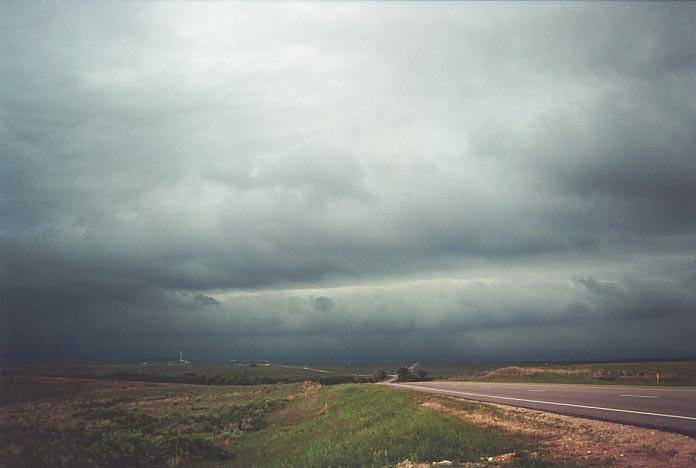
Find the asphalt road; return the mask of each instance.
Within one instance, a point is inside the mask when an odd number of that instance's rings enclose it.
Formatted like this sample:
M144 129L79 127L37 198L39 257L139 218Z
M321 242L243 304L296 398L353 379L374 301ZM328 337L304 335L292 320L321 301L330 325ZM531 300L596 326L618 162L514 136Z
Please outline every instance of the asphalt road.
M433 381L431 382L393 383L389 385L442 394L473 400L524 407L558 413L680 432L696 436L696 388L680 387L651 387L600 385L488 383L469 382Z

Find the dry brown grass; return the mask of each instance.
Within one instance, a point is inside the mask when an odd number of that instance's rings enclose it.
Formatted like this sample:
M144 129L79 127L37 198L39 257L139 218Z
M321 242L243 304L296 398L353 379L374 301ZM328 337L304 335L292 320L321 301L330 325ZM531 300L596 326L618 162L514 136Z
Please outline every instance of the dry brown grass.
M520 436L538 444L548 452L546 459L552 462L578 462L582 464L607 465L622 467L696 467L696 439L684 435L612 423L579 418L528 409L492 404L462 404L461 400L443 396L421 397L421 405L454 415L480 426L489 427Z
M321 386L316 384L308 382L299 387L298 392L292 394L287 398L290 402L287 406L268 415L268 421L270 425L281 426L292 426L306 419L308 414L312 414L316 416L323 412L324 408L320 403Z
M79 437L88 437L96 432L112 431L115 437L126 437L129 430L144 430L154 441L163 433L169 440L180 439L187 445L190 438L201 438L223 447L227 447L244 435L258 429L260 412L271 413L284 405L287 400L303 401L303 395L312 394L319 385L302 383L236 387L113 381L25 376L17 376L13 382L15 395L7 395L0 408L0 467L15 454L36 447L47 447L54 433L69 441ZM23 394L20 389L28 389L29 397Z
M696 361L673 361L671 362L651 362L605 363L568 365L523 366L507 366L488 370L474 377L474 379L507 381L577 383L608 383L651 385L696 385Z
M493 379L503 377L508 377L527 376L542 373L549 373L561 375L595 377L601 376L601 372L588 369L539 367L526 367L511 366L495 369L485 373L482 377Z

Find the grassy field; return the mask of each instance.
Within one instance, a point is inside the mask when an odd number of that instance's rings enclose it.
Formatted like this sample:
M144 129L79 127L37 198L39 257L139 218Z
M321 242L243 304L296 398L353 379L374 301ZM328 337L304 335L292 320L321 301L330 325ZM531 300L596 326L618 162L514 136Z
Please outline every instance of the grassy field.
M228 460L233 456L233 441L264 426L266 414L281 407L304 390L306 384L251 386L244 387L188 385L107 381L25 376L3 377L0 404L0 466L157 466L176 465L182 460L193 462Z
M412 363L382 363L351 365L325 364L299 364L262 362L256 363L206 363L194 362L182 364L177 361L151 361L136 363L4 363L1 371L2 375L21 375L75 377L176 383L246 385L299 382L309 380L324 384L372 381L376 372L383 370L394 375L399 367L406 366ZM551 363L541 364L537 362L505 363L419 363L414 370L426 370L428 378L439 379L486 381L646 385L675 385L696 386L696 361L692 360L676 361L628 362L620 363Z
M509 382L597 384L645 385L663 385L696 386L696 361L656 361L650 362L603 363L575 364L557 364L541 365L537 364L505 365L478 371L464 368L458 373L455 368L447 369L446 373L438 374L436 369L430 376L446 379Z
M438 461L444 459L458 461L477 461L481 458L519 449L519 444L498 433L481 429L450 416L421 407L413 395L382 386L341 385L325 388L311 405L310 418L278 418L275 423L241 442L239 456L253 465L298 467L325 466L387 466L404 459L415 461ZM292 415L294 409L289 409L287 414Z
M299 382L309 380L324 384L355 382L370 382L377 371L383 370L394 375L399 367L406 366L412 363L382 363L351 365L325 364L256 363L206 363L194 362L182 364L177 361L151 361L136 363L18 363L12 364L4 363L1 371L2 375L21 375L74 377L177 383L246 385ZM696 361L692 360L677 361L628 362L622 363L553 363L541 364L537 362L505 363L419 363L414 370L426 370L428 378L439 379L486 381L646 385L675 385L696 386Z
M517 454L511 462L513 466L545 466L541 459L527 457L528 443L509 435L478 428L457 418L419 405L419 395L384 386L351 384L324 386L308 382L302 383L250 386L174 384L30 376L3 376L0 397L0 466L16 467L149 466L389 466L405 459L416 461L473 461L511 451Z
M177 361L148 361L150 362L108 363L4 363L2 370L3 375L23 375L121 380L201 384L249 385L298 382L311 380L324 384L373 381L374 369L370 367L356 367L332 365L292 364L260 362L256 363L207 363L199 362L181 363Z

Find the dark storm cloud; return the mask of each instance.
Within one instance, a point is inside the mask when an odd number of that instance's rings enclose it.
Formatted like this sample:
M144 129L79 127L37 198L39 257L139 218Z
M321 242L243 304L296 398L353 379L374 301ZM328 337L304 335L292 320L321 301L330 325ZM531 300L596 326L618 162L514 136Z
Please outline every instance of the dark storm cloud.
M589 109L581 117L564 115L556 110L542 117L525 139L511 137L510 159L519 164L516 156L522 150L531 156L525 162L535 175L543 177L539 183L552 184L551 189L572 196L599 211L595 217L607 229L618 231L648 231L652 234L683 232L693 232L694 226L691 203L696 197L696 157L694 157L696 120L693 110L693 106L645 95L649 90L641 89L610 97Z
M153 357L185 347L205 358L382 358L567 358L694 354L686 330L693 329L696 312L695 216L696 188L696 8L687 4L532 4L521 6L482 4L195 5L191 4L3 4L0 50L0 259L3 355L14 357Z

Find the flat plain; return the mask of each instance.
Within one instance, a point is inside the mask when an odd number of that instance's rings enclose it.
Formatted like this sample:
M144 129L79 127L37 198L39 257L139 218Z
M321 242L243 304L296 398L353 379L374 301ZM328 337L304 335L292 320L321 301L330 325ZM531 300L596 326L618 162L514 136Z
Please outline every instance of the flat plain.
M649 363L573 364L498 363L474 364L403 363L347 364L246 362L212 363L165 361L150 361L135 363L4 363L0 377L0 466L16 467L173 466L400 466L431 466L442 461L462 466L693 466L696 449L696 439L682 435L487 403L475 403L445 395L422 394L400 388L370 383L380 370L392 374L405 367L427 372L426 378L480 382L550 379L569 382L634 383L648 382L657 365L665 379L660 385L688 384L693 377L694 361Z
M477 462L506 453L515 453L514 466L547 466L531 442L492 429L482 428L451 415L420 405L418 397L382 385L350 384L324 386L311 382L265 385L199 385L33 376L5 376L3 381L0 427L0 465L9 467L176 466L390 466L406 460L417 462L449 460L460 462Z

